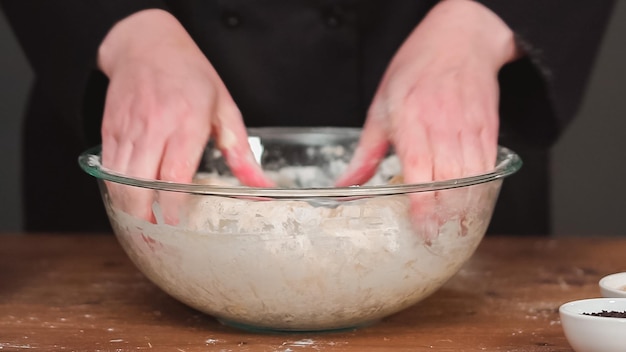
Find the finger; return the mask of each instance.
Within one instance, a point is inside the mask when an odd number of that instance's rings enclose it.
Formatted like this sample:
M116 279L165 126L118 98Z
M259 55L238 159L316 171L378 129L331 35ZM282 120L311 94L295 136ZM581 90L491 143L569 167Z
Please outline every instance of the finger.
M345 187L362 184L368 181L376 172L378 166L387 153L389 147L389 143L384 120L385 116L370 114L367 119L363 129L353 156L344 173L336 180L335 185L338 187Z
M483 94L476 96L474 92L466 92L466 96L465 101L474 102L465 105L469 106L465 112L465 118L467 127L463 129L462 140L461 142L462 146L463 157L465 161L464 176L472 176L488 172L494 168L497 154L499 121L498 110L498 102L497 91L491 95L486 93L490 90L486 90Z
M101 157L103 167L113 170L113 164L116 159L116 155L118 146L118 132L120 130L115 128L115 117L120 115L113 113L112 100L111 96L107 94L103 115L103 118L101 126L101 138L102 142Z
M142 155L141 148L136 148L136 140L141 133L134 132L140 128L133 126L125 126L124 121L128 119L122 114L111 115L107 109L103 118L102 132L102 154L103 166L117 173L129 176L144 178L154 178L156 167L149 165L139 165L143 158L137 154ZM131 215L144 220L153 221L151 208L153 192L142 188L108 182L106 186L111 205ZM131 131L123 140L119 137L125 129ZM146 153L151 156L154 153Z
M166 181L186 184L191 183L196 172L210 135L209 116L199 116L194 118L188 118L185 120L196 121L202 121L203 119L207 122L198 124L183 124L171 134L165 143L158 175L159 179ZM165 191L158 192L156 221L163 224L175 225L179 224L184 208L188 194L183 192Z
M150 118L154 118L153 114L148 115L138 108L146 105L137 102L130 111L137 111L131 115L120 114L115 116L111 116L103 130L117 136L117 147L113 164L114 170L128 176L140 179L153 180L157 178L164 142L162 137L163 133L155 130L154 126L149 123ZM118 185L112 188L116 195L118 206L127 213L138 218L154 222L152 208L155 198L155 192L146 188L124 185Z
M117 139L113 132L105 128L106 122L106 118L105 116L102 129L102 146L101 157L103 168L117 172L124 173L127 161L130 157L130 151L126 152L126 160L122 163L116 162L120 159L115 156L119 154ZM105 191L103 198L105 205L110 206L123 211L126 211L123 201L124 188L118 184L111 182L105 182Z
M484 162L484 170L487 171L493 170L495 166L496 161L498 152L498 125L490 129L486 128L482 128L479 133L479 139L483 156Z
M433 181L433 150L429 133L419 117L420 112L414 109L410 112L404 111L393 117L401 122L411 121L411 123L397 123L391 133L391 138L402 165L405 184L415 184ZM438 203L434 192L415 192L409 194L410 208L410 217L414 232L428 244L438 236L439 220L437 213Z
M149 180L156 179L156 170L158 166L160 152L157 146L153 152L142 143L137 145L129 141L123 144L118 150L115 162L116 165L123 165L126 159L126 165L117 167L115 171L121 172L124 175L136 178ZM114 196L115 203L128 214L144 220L153 221L152 205L154 201L154 191L145 188L127 185L117 184L111 187L111 191Z
M159 155L162 155L162 160L160 164L158 178L165 181L180 183L191 183L197 169L208 140L210 131L208 127L203 131L190 126L188 127L182 127L172 133L165 142L163 150Z
M487 155L488 151L485 150L484 144L480 135L480 130L472 134L463 134L462 139L460 152L462 155L464 162L463 176L475 176L485 172L493 167L489 167L490 161Z
M405 181L408 184L415 184L433 181L434 176L433 169L433 158L432 149L429 138L424 127L420 125L416 125L413 129L405 130L396 137L394 142L397 146L400 159L403 166ZM410 214L412 223L417 235L429 243L437 237L440 223L438 213L438 199L435 192L417 192L409 195L410 205Z
M448 131L436 130L429 133L432 143L431 147L433 151L433 180L438 181L443 181L458 178L462 176L465 165L462 149L463 149L461 138L462 139L463 131L454 131L452 127L447 126Z
M235 107L228 107L218 117L217 122L214 126L217 145L221 151L233 175L244 185L252 187L271 187L276 184L266 176L261 167L255 158L248 141L248 135L240 113Z
M102 142L101 155L102 166L110 170L114 170L119 169L122 165L115 165L115 161L119 159L116 156L118 152L118 144L117 139L111 132L106 132L103 126L102 138ZM122 164L126 165L129 157L130 159L130 152L128 152L126 161Z
M465 164L464 156L463 152L464 148L462 140L464 135L463 130L456 130L454 126L448 126L444 129L436 130L431 132L432 147L434 151L433 160L433 181L447 181L457 179L463 176ZM458 221L462 216L463 203L461 202L464 196L464 192L462 188L460 189L454 189L435 191L433 196L436 200L436 219L439 229L450 221Z
M481 193L479 190L482 185L475 185L456 189L446 190L448 196L444 205L456 218L460 225L460 235L463 236L467 234L472 223L477 217L477 212L481 211L476 206L476 197L480 197ZM470 133L463 134L461 152L464 159L464 167L463 176L475 176L492 169L492 167L487 167L489 162L484 149L480 134L482 129L478 129Z
M431 191L428 192L416 192L409 194L409 199L410 207L409 211L410 221L415 235L423 239L428 245L438 236L441 223L439 213L439 201L436 193Z
M123 119L129 118L118 109L112 112L113 108L109 107L109 99L107 99L107 106L105 107L101 129L102 147L102 165L110 170L125 174L127 170L127 166L132 154L133 145L128 140L123 138L124 125Z
M476 164L471 164L467 171L469 175L474 175L494 170L497 155L499 124L499 99L497 78L494 77L490 84L485 82L486 87L493 86L492 90L486 88L484 93L479 96L474 96L474 92L467 92L466 101L475 102L472 109L468 109L470 123L474 127L471 134L467 134L464 143L480 151L481 163L475 160Z
M405 182L411 184L429 182L433 180L433 150L431 144L431 138L422 123L415 123L408 127L395 129L392 133L392 142L402 165Z

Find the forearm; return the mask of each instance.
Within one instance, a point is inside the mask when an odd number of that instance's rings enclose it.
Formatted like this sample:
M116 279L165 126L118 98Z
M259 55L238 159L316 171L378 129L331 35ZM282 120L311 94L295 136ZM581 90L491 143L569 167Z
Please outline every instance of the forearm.
M180 54L189 50L198 53L199 50L192 39L177 19L168 12L158 9L147 9L131 15L115 24L103 40L98 49L98 66L109 78L121 60L154 60L158 52L170 49L176 51Z
M464 47L484 53L484 57L496 70L521 56L521 52L516 44L514 33L502 19L488 8L481 4L472 0L445 0L438 3L428 14L420 26L424 30L431 28L436 28L439 36L443 40L456 41L455 46Z

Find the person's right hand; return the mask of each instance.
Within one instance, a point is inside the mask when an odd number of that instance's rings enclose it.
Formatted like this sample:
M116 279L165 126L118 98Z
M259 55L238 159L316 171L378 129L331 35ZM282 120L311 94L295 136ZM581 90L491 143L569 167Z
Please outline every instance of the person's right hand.
M152 9L138 12L117 23L103 40L98 53L98 65L110 80L107 94L102 126L102 166L115 172L139 178L189 183L193 178L205 147L210 137L214 137L232 172L244 185L262 187L272 183L265 178L250 149L241 114L216 71L179 22L166 11ZM129 193L130 186L108 187L115 205L135 216L153 220L152 210L153 192L136 189ZM175 209L163 209L166 223L174 223L178 221ZM160 199L161 206L167 206L165 199ZM161 198L167 198L168 194L160 194Z

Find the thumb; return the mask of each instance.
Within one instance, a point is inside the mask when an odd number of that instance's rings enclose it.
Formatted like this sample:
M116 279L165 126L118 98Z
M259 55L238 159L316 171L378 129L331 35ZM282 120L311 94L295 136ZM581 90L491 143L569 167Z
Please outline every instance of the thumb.
M221 151L224 157L226 162L234 176L239 180L241 184L252 187L271 187L275 185L264 173L260 165L257 161L252 150L248 140L248 135L241 116L238 114L228 119L223 119L224 123L215 126L214 134L216 139L216 144Z

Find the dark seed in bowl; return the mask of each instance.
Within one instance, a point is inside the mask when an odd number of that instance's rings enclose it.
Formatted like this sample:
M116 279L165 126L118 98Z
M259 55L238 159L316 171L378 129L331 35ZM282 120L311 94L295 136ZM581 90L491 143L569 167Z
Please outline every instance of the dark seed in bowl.
M583 315L584 315L603 317L625 318L626 318L626 311L608 311L604 310L600 312L587 313L583 313Z

